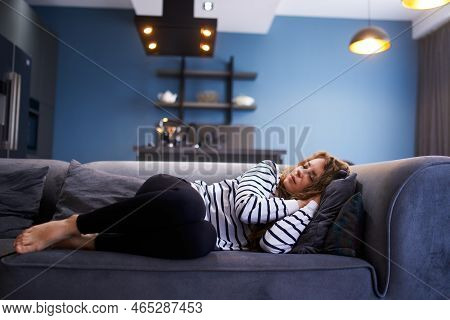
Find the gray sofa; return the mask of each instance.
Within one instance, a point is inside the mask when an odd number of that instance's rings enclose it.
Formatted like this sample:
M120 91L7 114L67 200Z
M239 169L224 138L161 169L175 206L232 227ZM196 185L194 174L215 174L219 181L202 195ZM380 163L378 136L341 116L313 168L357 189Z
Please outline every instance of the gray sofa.
M367 214L365 232L365 259L319 254L298 254L276 255L267 253L214 251L205 257L189 260L167 260L109 252L51 250L21 255L13 253L2 258L0 262L0 297L8 299L384 299L444 299L450 296L449 256L450 238L450 157L420 157L351 167L362 184L363 199ZM133 162L110 161L88 163L88 167L123 175L147 177L157 173L166 173L185 177L189 180L201 179L210 182L238 175L254 164L207 163ZM49 220L55 209L55 204L69 163L54 160L0 159L0 166L12 166L19 168L50 166L41 205L39 222ZM12 240L2 239L0 249L3 255L12 250Z

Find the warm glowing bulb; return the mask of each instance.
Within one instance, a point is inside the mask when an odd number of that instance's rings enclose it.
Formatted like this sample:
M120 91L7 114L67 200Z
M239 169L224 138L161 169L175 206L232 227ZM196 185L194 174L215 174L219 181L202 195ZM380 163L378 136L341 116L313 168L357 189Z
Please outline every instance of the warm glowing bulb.
M201 44L200 46L202 50L207 52L208 51L210 50L210 46L207 44Z
M165 117L161 120L164 122L168 122L168 118L166 117Z
M382 52L388 50L390 47L390 42L384 40L372 38L367 38L362 40L355 42L350 45L350 50L355 53L360 54L373 54Z
M402 2L403 6L407 8L419 10L423 10L430 9L446 5L450 1L448 0L402 0Z
M149 49L152 50L156 48L157 47L157 43L155 42L151 42L148 46Z
M206 37L210 37L212 35L212 31L211 30L202 28L201 30L201 34Z
M151 27L148 27L144 28L143 32L147 35L151 34L153 30L153 28Z

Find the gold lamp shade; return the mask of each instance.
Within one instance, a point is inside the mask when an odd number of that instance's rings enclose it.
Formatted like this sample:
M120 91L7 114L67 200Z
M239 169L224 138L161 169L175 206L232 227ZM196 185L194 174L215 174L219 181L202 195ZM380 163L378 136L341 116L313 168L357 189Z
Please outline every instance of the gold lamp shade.
M403 6L410 9L423 10L430 9L446 5L450 1L448 0L402 0L402 2Z
M364 28L357 32L350 41L349 48L350 51L357 54L373 54L385 51L390 48L390 40L388 35L383 29L373 26L369 26L371 27Z

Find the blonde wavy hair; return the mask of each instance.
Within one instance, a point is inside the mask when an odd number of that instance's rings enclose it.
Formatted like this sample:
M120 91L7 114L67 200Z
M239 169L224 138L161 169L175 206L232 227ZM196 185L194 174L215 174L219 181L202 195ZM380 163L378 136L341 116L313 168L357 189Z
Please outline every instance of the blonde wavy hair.
M283 169L280 179L275 192L275 196L284 199L306 200L322 193L328 184L334 179L337 172L343 170L348 173L351 172L347 163L338 159L327 152L323 151L319 151L299 162L293 166L289 166ZM321 176L317 179L309 186L300 192L296 193L291 193L286 190L283 183L284 179L298 166L304 166L313 159L324 159L325 161L324 171ZM273 221L266 224L260 224L248 225L252 233L248 237L248 242L247 246L249 250L260 251L259 241L266 231L274 225L277 221Z

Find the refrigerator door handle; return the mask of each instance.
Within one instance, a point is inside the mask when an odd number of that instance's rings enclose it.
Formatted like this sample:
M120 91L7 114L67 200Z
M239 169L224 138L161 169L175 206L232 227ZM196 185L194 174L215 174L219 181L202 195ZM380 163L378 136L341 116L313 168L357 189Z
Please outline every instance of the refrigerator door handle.
M6 90L6 83L0 80L0 130L2 130L1 126L5 126L6 106L7 97ZM0 133L0 139L1 137L1 131Z
M9 106L9 115L5 116L9 116L8 123L8 131L7 135L8 139L5 142L5 150L17 150L18 148L19 116L20 118L20 106L21 84L21 77L18 73L14 72L10 72L6 74L6 81L9 82L9 95L7 98L7 102Z

